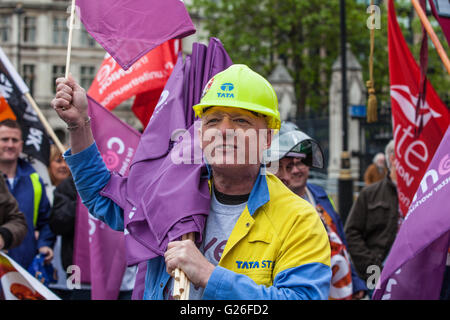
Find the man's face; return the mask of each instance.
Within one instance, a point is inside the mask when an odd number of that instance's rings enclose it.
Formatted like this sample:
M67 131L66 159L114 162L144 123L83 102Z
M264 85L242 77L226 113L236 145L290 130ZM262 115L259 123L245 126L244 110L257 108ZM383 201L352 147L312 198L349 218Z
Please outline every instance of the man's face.
M270 146L271 136L271 132L267 127L264 117L244 109L225 107L211 107L202 115L201 144L205 157L210 165L214 167L235 167L253 165L260 165L261 162L262 152Z
M22 151L23 143L21 132L19 129L4 126L0 126L0 162L12 162L17 160L19 156Z
M297 194L305 188L306 184L309 174L309 167L302 162L300 158L286 157L279 160L279 166L278 170L275 174L287 187Z

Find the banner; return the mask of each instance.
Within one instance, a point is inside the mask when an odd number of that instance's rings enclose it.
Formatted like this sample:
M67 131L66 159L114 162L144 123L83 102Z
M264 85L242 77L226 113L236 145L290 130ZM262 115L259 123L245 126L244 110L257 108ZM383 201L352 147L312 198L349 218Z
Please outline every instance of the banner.
M441 290L450 242L450 225L448 200L450 196L450 127L446 133L422 179L419 187L386 261L378 283L377 288L374 292L373 299L438 299Z
M91 297L95 300L114 300L118 297L122 280L126 267L124 233L113 230L104 223L90 215L87 209L78 197L75 231L74 250L74 264L79 266L81 270L81 283L91 283ZM99 150L108 169L117 172L123 176L127 175L129 166L134 156L141 134L123 122L88 96L89 112L93 134Z
M132 109L135 114L142 122L145 128L157 103L164 87L173 69L176 62L178 53L181 49L181 40L169 40L151 51L137 61L131 68L126 71L121 68L119 64L109 55L106 56L92 84L89 89L88 94L108 110L112 110L124 101L136 95Z
M388 40L391 100L393 127L395 146L397 181L397 188L400 209L404 217L405 216L421 180L450 122L449 112L446 106L440 99L427 79L426 99L421 106L418 116L416 118L416 106L418 98L420 79L420 70L404 39L397 21L393 0L390 0L388 14ZM418 134L421 123L423 128Z
M332 275L329 296L329 300L351 300L353 295L353 289L351 265L349 255L345 245L339 236L338 229L332 218L324 208L319 204L316 205L316 210L322 221L327 232L331 248L331 261Z
M125 70L129 69L134 63L151 50L170 39L180 39L196 32L195 28L186 9L184 2L179 0L117 0L113 1L107 0L76 0L80 18L87 31L119 64Z
M0 47L0 121L10 118L17 121L21 127L24 141L23 148L24 153L42 162L47 166L49 165L50 143L50 139L47 134L35 111L23 94L29 93L28 88L18 74L5 54Z
M58 297L45 286L13 260L4 253L0 251L0 300L60 300L60 298Z

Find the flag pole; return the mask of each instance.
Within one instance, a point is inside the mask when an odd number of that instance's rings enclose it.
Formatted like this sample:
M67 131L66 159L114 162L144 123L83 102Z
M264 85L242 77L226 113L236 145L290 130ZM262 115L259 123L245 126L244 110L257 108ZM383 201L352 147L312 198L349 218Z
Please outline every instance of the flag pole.
M175 271L174 282L173 297L177 300L188 300L189 298L190 282L189 280L183 271L177 268ZM194 233L189 233L187 234L182 236L182 240L190 240L194 241L195 237Z
M37 115L47 132L49 136L50 136L57 147L62 154L66 151L64 147L57 136L56 135L45 117L35 101L29 92L26 92L24 95L29 102L30 104L37 114Z
M411 0L412 3L423 25L431 39L444 65L448 73L450 74L450 61L447 55L432 27L427 17L419 3L418 0Z
M68 42L66 60L65 74L65 78L67 79L69 75L70 65L71 51L73 34L73 30L75 11L75 0L72 0L71 9L70 19L69 24L69 29Z

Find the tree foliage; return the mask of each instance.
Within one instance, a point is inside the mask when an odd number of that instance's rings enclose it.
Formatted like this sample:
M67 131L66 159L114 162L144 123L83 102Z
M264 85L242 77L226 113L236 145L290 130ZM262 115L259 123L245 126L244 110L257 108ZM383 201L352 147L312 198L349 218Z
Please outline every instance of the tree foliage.
M332 64L340 56L340 20L339 1L307 0L193 0L189 11L202 17L201 22L209 35L219 38L224 44L234 63L244 63L267 78L280 60L286 66L294 81L298 110L297 115L303 117L308 109L323 115L327 113L329 100L328 91L330 85ZM368 15L366 2L346 0L347 41L363 69L364 81L368 80L369 33L367 26ZM387 12L386 5L381 5L381 29L375 31L374 70L375 87L379 101L389 101L389 77L387 47ZM430 71L437 72L429 77L436 82L441 82L446 75L435 67L434 55L430 53Z

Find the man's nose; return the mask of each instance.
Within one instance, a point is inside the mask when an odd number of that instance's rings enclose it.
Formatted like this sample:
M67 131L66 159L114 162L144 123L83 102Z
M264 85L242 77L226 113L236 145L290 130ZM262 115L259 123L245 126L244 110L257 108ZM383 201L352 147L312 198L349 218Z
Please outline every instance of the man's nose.
M293 166L290 173L292 174L296 174L300 172L301 170L300 171L299 166L293 165Z
M6 143L6 146L9 147L14 147L14 141L12 139L8 139Z
M226 135L234 132L234 125L232 121L232 120L227 117L223 117L225 118L220 122L218 130L219 129L223 135L223 136L227 136Z

